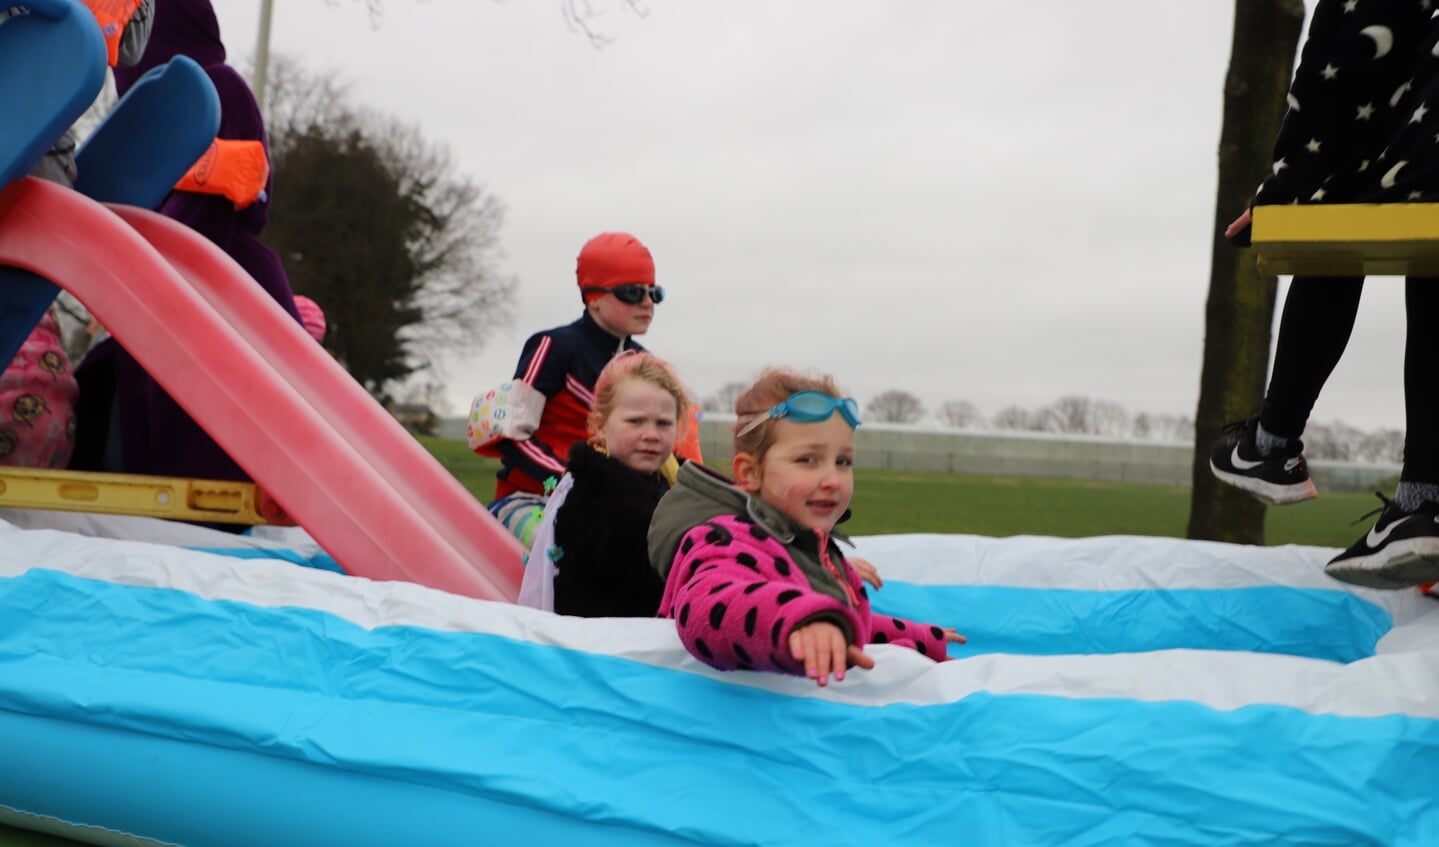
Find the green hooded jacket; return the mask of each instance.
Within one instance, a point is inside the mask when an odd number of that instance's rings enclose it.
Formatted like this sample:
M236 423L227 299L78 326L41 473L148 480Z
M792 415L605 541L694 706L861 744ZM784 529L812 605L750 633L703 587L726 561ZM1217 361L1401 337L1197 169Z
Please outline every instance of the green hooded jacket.
M753 522L785 545L790 555L813 589L850 606L845 589L821 562L819 554L819 536L815 531L799 527L773 506L735 487L728 478L695 462L688 462L681 467L675 484L661 499L654 513L648 532L649 560L663 580L667 581L683 536L695 527L717 517L730 516ZM844 534L834 531L828 534L830 559L843 558L836 541L851 542Z

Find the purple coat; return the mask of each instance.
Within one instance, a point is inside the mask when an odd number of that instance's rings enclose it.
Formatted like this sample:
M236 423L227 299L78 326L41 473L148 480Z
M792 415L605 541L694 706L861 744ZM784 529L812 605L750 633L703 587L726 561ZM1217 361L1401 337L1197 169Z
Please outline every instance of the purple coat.
M121 441L119 470L126 472L245 481L249 477L166 393L123 348L109 341L97 347L82 367L82 391L86 369L113 362L116 422ZM157 0L153 29L144 55L136 67L115 69L117 89L122 96L145 72L182 54L200 63L216 87L222 112L218 138L260 141L269 146L259 106L245 80L225 62L226 54L215 13L208 0ZM270 187L267 182L265 197L238 212L226 197L173 191L158 211L197 231L222 248L299 322L292 290L278 256L258 238L267 223ZM176 355L204 355L202 351L176 351Z

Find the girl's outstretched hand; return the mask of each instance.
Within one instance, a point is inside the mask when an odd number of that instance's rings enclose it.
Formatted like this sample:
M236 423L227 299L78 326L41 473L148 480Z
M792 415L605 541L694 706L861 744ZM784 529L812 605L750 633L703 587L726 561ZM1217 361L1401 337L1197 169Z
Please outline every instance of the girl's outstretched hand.
M874 661L857 646L847 644L842 628L830 622L817 621L795 629L789 636L788 645L793 659L804 662L807 677L816 681L819 686L826 686L832 673L838 682L844 679L846 666L851 663L860 668L873 669Z
M959 633L953 628L944 628L945 641L948 643L957 643L962 644L967 643L967 637ZM939 661L948 661L953 658L946 652L945 657Z
M868 583L874 587L879 588L883 586L883 582L875 566L866 559L856 557L852 557L847 559L851 567L856 571L863 581Z

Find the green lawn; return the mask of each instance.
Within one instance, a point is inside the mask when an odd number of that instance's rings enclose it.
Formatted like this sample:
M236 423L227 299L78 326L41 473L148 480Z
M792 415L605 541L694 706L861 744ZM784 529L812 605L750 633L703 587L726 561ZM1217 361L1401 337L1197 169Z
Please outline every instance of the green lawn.
M1185 487L1022 477L1003 477L858 470L852 518L844 528L853 535L921 532L974 534L1000 537L1025 534L1071 537L1124 534L1184 537L1188 517L1189 489ZM1348 547L1367 527L1351 523L1380 503L1368 493L1326 493L1315 501L1268 510L1266 531L1268 544L1294 543L1331 547ZM475 495L486 502L492 494L497 462L474 455L462 441L422 438L424 445Z
M465 441L424 436L419 436L420 441L456 478L467 489L483 501L488 502L494 493L495 474L499 466L499 461L478 456L471 451Z

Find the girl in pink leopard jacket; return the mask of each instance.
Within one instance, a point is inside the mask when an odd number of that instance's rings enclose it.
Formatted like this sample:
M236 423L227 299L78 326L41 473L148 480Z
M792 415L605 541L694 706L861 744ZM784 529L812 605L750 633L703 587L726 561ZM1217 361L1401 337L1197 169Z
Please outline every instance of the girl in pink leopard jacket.
M736 399L734 483L696 463L686 464L656 510L649 531L650 559L666 582L659 615L675 619L681 639L692 654L715 668L762 670L806 676L824 687L831 677L843 681L847 667L873 668L873 659L863 651L869 643L889 643L908 647L938 662L947 659L947 643L965 641L955 630L872 613L864 584L835 541L848 539L833 529L846 516L853 491L854 428L859 425L858 406L852 398L842 398L831 377L811 377L791 370L771 369Z

